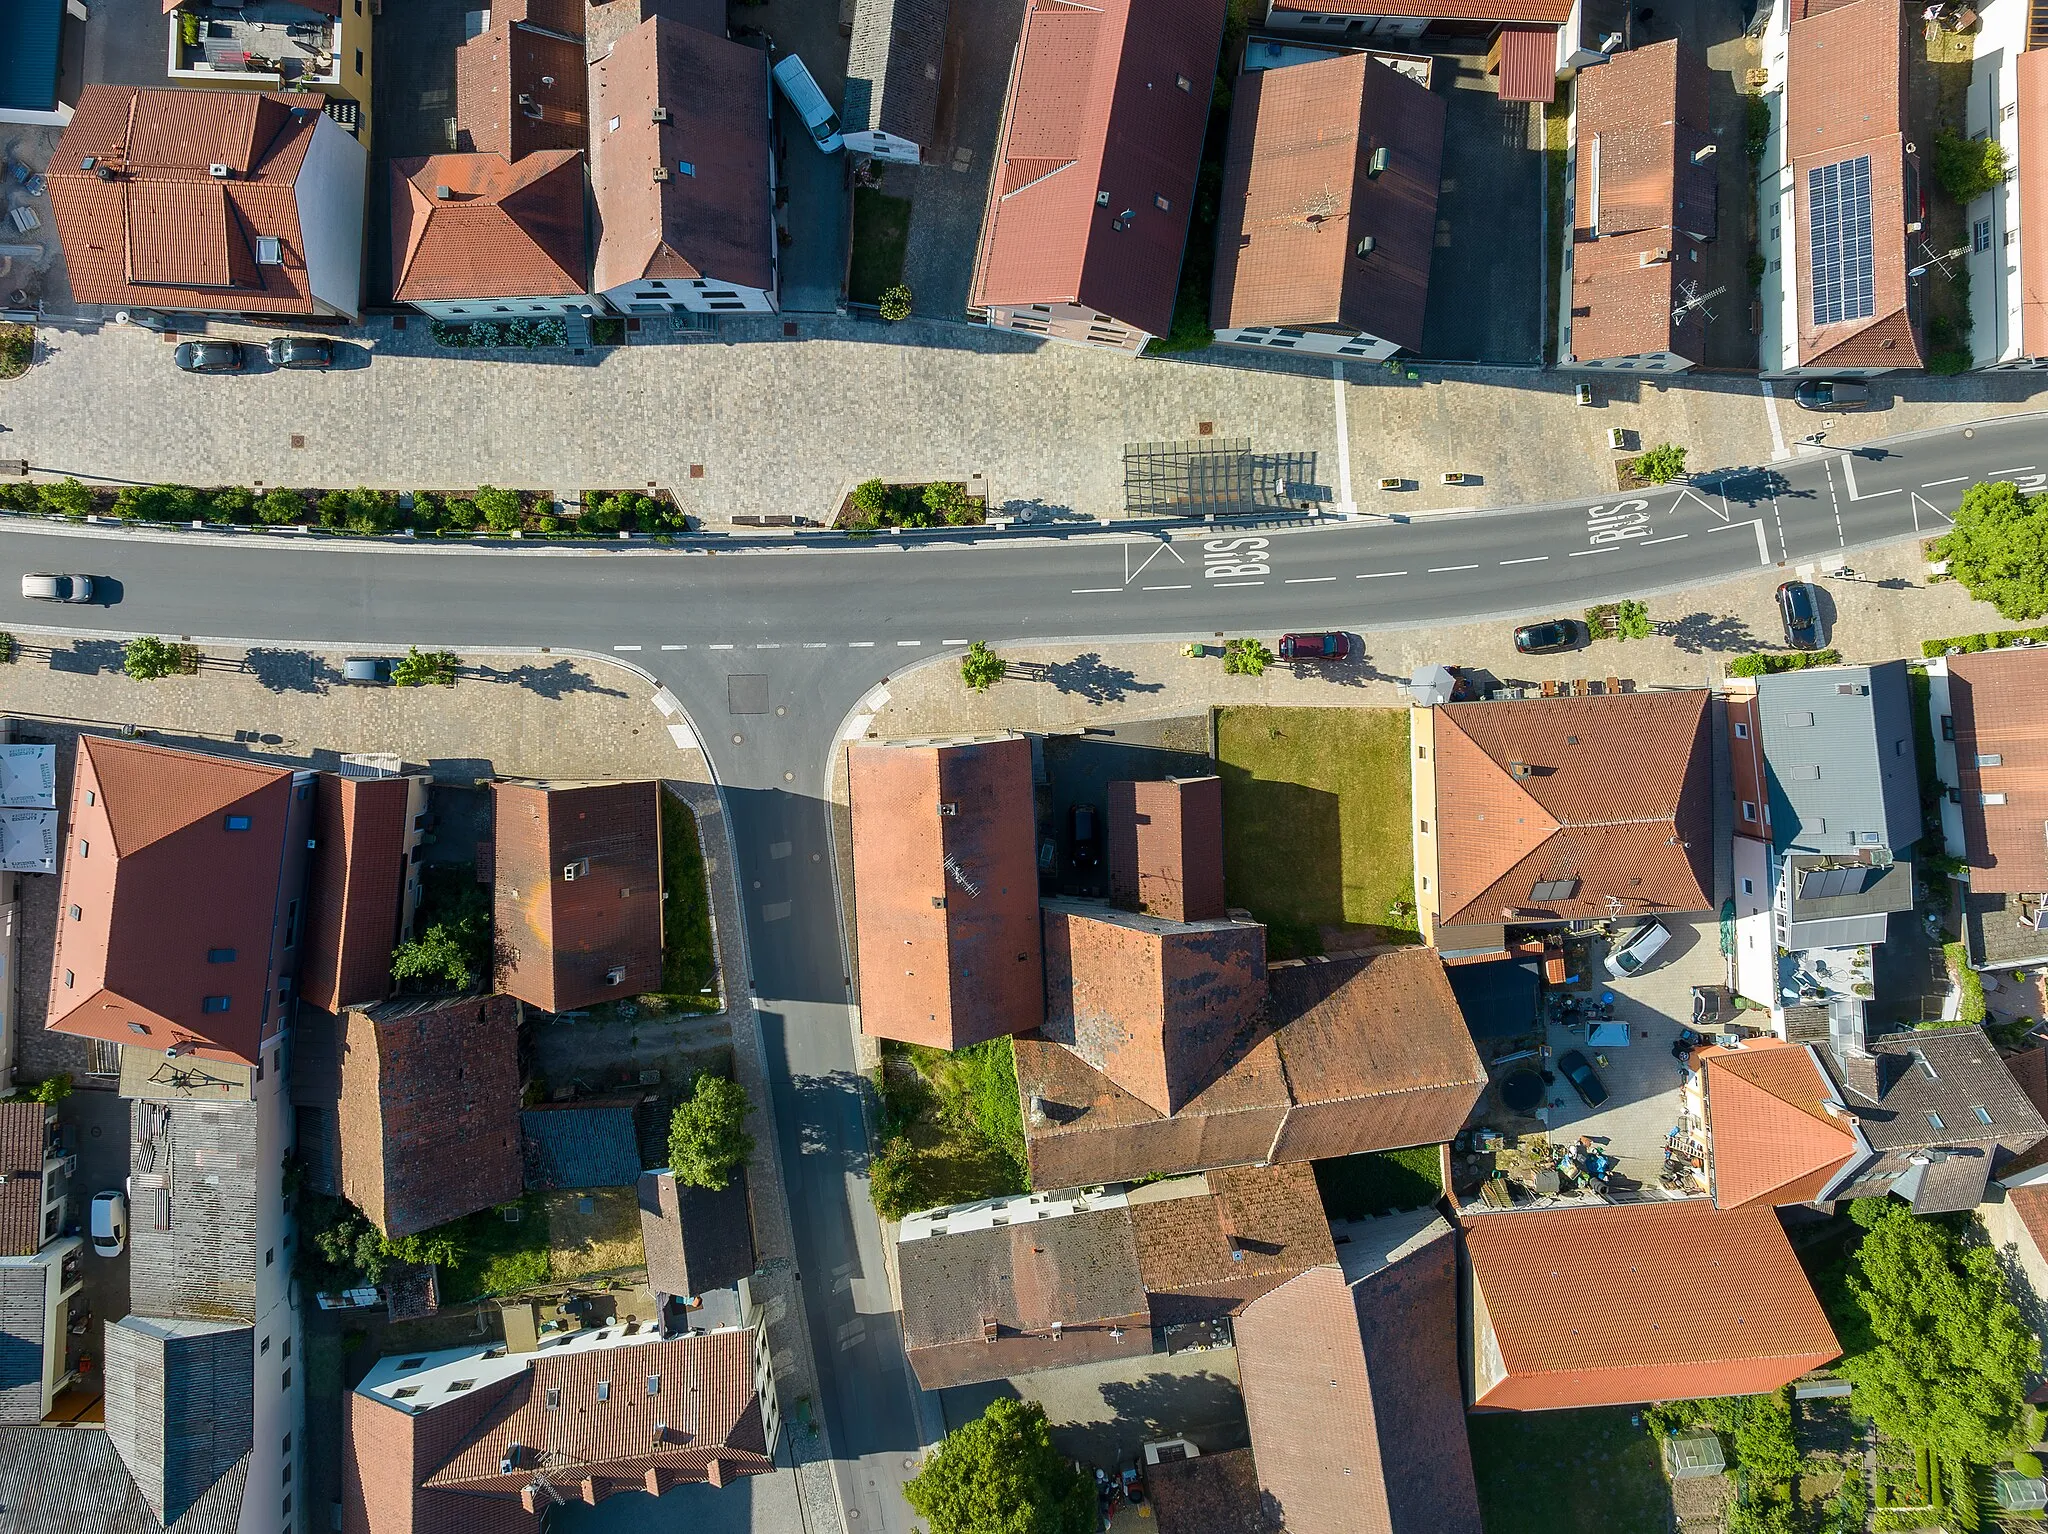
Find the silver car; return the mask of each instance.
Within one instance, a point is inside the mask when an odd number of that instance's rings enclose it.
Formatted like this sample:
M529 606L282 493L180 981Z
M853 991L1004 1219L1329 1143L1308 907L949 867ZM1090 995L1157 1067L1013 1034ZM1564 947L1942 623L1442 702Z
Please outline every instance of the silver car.
M29 599L77 603L91 602L95 590L91 578L83 575L28 573L22 576L21 589L23 598Z

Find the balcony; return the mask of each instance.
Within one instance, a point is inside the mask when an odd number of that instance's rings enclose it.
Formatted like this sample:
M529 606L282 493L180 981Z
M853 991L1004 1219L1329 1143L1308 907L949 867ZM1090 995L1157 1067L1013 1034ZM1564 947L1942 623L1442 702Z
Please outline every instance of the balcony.
M169 74L173 79L198 83L259 83L286 88L338 84L341 79L341 23L337 17L283 0L265 0L258 4L240 7L187 5L169 13Z

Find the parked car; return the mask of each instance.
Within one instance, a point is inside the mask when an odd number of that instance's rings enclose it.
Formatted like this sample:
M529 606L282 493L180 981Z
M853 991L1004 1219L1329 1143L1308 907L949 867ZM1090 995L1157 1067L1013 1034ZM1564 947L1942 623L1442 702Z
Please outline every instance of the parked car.
M1798 384L1793 394L1797 407L1812 411L1846 411L1867 409L1869 404L1869 389L1864 383L1842 380L1805 380Z
M335 342L327 337L280 336L270 339L267 349L269 362L279 369L325 369L333 366L335 359Z
M117 1257L125 1248L129 1225L128 1201L121 1190L107 1190L95 1194L91 1202L89 1230L95 1252L102 1257Z
M775 82L812 135L817 146L827 154L836 153L844 147L840 121L799 56L793 53L785 56L774 65L772 72Z
M1559 1057L1557 1063L1558 1072L1564 1075L1587 1106L1597 1108L1606 1100L1609 1094L1590 1064L1578 1050L1571 1050Z
M89 576L41 573L25 573L21 579L21 595L26 599L78 603L90 602L94 594L93 582Z
M176 366L183 371L206 374L237 373L245 371L247 360L244 347L239 343L231 341L180 342L173 353Z
M1811 586L1801 580L1783 583L1777 590L1777 599L1782 619L1787 647L1809 651L1819 644L1819 627L1816 607Z
M1671 933L1662 923L1653 919L1637 929L1611 948L1604 962L1608 973L1618 979L1625 979L1649 967L1670 941Z
M1072 866L1078 869L1093 869L1100 865L1100 822L1098 808L1092 804L1075 804L1070 811L1070 853Z
M344 660L342 681L348 685L381 686L390 685L392 663L389 659L376 657L352 657Z
M1570 649L1577 643L1577 628L1571 620L1560 619L1546 621L1517 628L1513 636L1515 649L1521 654L1540 654Z
M1278 652L1281 659L1292 661L1340 662L1348 658L1349 648L1348 636L1338 632L1321 633L1291 633L1283 635L1279 641Z

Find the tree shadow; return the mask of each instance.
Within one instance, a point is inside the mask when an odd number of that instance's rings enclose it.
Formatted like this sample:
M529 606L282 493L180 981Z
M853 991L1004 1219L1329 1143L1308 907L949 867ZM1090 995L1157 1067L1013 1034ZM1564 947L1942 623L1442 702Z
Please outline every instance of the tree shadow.
M502 670L491 666L476 666L464 668L463 674L484 681L512 684L533 692L544 699L556 700L570 694L583 693L623 698L630 695L625 691L605 686L570 660L564 659L545 666L532 664Z
M1744 620L1736 617L1699 612L1656 625L1659 633L1670 640L1681 653L1691 654L1748 651L1759 643Z
M72 642L67 650L52 646L49 652L49 669L58 672L90 676L123 670L125 645L117 640L84 639Z
M1014 522L1037 524L1070 521L1094 522L1096 518L1079 512L1068 506L1033 498L1003 502L996 510Z
M1012 664L1011 674L1023 680L1049 682L1060 693L1078 696L1092 703L1120 703L1132 694L1153 694L1164 690L1164 683L1139 681L1131 669L1105 662L1098 652L1087 652L1067 661L1047 664L1035 663Z
M1817 491L1796 489L1778 469L1759 466L1745 466L1712 471L1693 476L1691 482L1694 487L1719 493L1731 503L1752 509L1764 502L1775 498L1813 499Z
M309 652L275 648L260 648L247 651L239 669L254 676L260 686L272 693L299 692L324 693L332 683L339 680L339 673L322 658Z
M1250 1441L1238 1383L1223 1374L1205 1369L1186 1374L1153 1371L1137 1379L1104 1381L1098 1389L1106 1417L1054 1425L1054 1443L1085 1462L1110 1465L1140 1456L1145 1442L1184 1436L1211 1453L1244 1446Z

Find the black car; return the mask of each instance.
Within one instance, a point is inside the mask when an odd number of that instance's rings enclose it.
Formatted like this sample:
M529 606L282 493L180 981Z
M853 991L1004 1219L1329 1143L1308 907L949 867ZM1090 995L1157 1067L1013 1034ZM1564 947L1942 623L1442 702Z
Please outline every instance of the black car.
M1795 581L1782 584L1776 591L1788 648L1810 651L1819 645L1819 625L1812 589L1806 582Z
M246 369L247 359L244 347L235 341L210 341L182 342L175 348L174 359L176 366L183 371L205 374L239 373Z
M1091 804L1075 804L1070 811L1070 854L1072 866L1077 869L1094 869L1100 865L1100 822L1097 807Z
M1576 626L1569 620L1559 619L1518 627L1514 634L1514 644L1517 651L1523 654L1538 654L1571 649L1577 642Z
M1557 1069L1571 1084L1588 1107L1596 1108L1606 1101L1609 1094L1581 1052L1574 1050L1567 1052L1557 1059Z
M282 369L325 369L333 366L335 359L335 343L326 337L278 336L268 342L268 359L273 366Z
M1804 380L1794 390L1794 402L1800 408L1812 411L1843 411L1865 409L1869 403L1868 386L1861 383L1837 380Z

